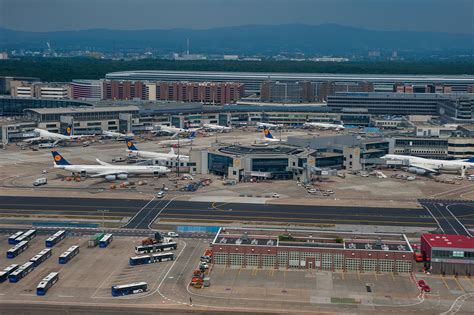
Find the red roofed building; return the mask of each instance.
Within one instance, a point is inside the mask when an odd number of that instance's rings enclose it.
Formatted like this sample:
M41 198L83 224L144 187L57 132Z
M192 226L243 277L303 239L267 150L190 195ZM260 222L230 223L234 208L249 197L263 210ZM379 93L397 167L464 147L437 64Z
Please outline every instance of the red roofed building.
M425 261L430 261L430 272L438 274L461 275L472 275L474 272L474 238L469 236L459 235L431 234L422 234L421 239L421 252Z

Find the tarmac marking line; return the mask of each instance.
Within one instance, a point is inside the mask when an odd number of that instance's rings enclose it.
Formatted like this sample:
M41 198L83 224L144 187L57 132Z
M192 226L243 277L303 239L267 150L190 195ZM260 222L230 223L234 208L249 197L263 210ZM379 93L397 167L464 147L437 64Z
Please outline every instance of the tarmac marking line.
M453 278L455 282L462 292L466 292L465 291L463 287L460 283L458 279L454 276L453 277Z
M447 289L450 290L450 288L447 283L446 280L445 280L443 275L440 276L440 277L442 280Z

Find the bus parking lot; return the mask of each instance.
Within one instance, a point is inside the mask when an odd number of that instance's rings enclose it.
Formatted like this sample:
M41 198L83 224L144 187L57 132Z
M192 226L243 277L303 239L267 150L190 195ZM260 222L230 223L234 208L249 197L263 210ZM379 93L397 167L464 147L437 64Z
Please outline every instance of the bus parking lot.
M209 239L176 239L178 246L173 252L175 260L133 266L129 265L129 258L136 255L134 247L141 244L143 237L115 236L107 248L87 248L90 235L80 236L69 236L54 246L52 255L17 283L4 282L0 284L0 305L10 306L16 303L37 303L38 308L54 305L96 305L97 309L120 305L131 311L138 307L161 308L188 308L192 305L195 309L211 310L234 309L249 311L262 307L267 311L280 312L312 312L317 311L360 312L377 310L395 314L404 313L408 314L421 311L425 314L437 314L450 308L456 298L474 291L474 280L464 277L443 277L438 275L408 274L340 272L250 268L231 268L223 266L210 265L210 286L197 289L189 285L194 271L209 244ZM30 241L30 247L13 259L7 259L5 254L0 255L0 265L2 269L13 263L23 264L42 250L49 235L39 235ZM111 296L111 285L147 282L148 288L147 292L118 297ZM36 296L36 288L39 282L52 272L59 272L59 280L42 296ZM74 245L80 245L80 253L65 264L58 264L58 256ZM431 288L431 292L422 294L415 283L422 278ZM7 243L8 235L0 235L0 250L5 253L12 246ZM466 300L458 315L474 307L472 300Z

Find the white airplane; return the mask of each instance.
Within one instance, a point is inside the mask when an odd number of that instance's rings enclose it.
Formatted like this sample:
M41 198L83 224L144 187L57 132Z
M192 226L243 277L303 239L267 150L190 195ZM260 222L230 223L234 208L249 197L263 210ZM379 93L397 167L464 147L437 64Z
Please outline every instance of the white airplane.
M161 166L138 166L134 165L122 166L112 165L101 161L97 159L97 162L101 165L72 165L56 151L52 151L54 163L54 167L66 170L71 172L74 174L80 174L81 176L98 177L103 177L107 180L112 181L118 179L127 179L131 175L147 174L152 175L156 175L169 173L171 169Z
M259 140L263 140L265 142L285 142L285 140L280 139L276 138L275 139L268 128L265 128L264 131L264 138Z
M132 141L127 141L127 151L130 155L147 159L170 160L190 161L189 160L189 156L185 155L179 155L175 154L174 150L172 147L169 152L170 153L164 153L138 150L135 146Z
M214 124L203 124L203 128L207 130L216 131L218 131L223 132L232 130L232 127L223 126Z
M70 141L79 140L84 136L75 136L71 135L71 128L67 127L65 135L61 134L52 132L42 129L36 128L35 127L34 132L38 134L38 137L35 137L23 140L25 142L30 143L40 141L53 141L56 143L63 141Z
M200 128L192 129L186 129L169 126L159 125L161 126L156 126L154 127L159 127L158 131L161 131L170 134L172 134L172 137L175 137L179 135L179 134L184 134L197 131Z
M118 140L124 140L133 139L134 135L133 133L129 133L125 134L123 133L106 130L103 130L102 132L102 136L110 138L114 138Z
M304 127L310 128L329 129L341 130L345 129L344 125L342 124L323 123L315 122L308 122L303 124Z
M188 138L182 139L173 139L160 141L158 144L162 146L178 145L181 146L188 145L192 144L196 136L196 132L193 131L189 136Z
M267 129L275 128L279 128L283 126L280 124L274 124L261 122L257 122L257 126L260 128L269 128Z
M462 176L465 177L465 171L468 169L474 168L474 158L463 160L447 160L429 159L418 157L402 155L390 154L380 157L385 160L394 161L400 161L406 163L410 167L409 171L417 173L421 175L427 173L437 173L444 170L447 171L461 171Z

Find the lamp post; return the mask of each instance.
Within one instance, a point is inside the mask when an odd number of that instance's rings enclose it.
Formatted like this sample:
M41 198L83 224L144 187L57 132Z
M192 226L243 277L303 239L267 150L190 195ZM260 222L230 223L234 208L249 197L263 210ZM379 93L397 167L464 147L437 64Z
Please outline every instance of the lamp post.
M99 209L96 211L101 212L102 212L102 229L105 230L105 214L107 211L107 213L111 211L107 209Z

